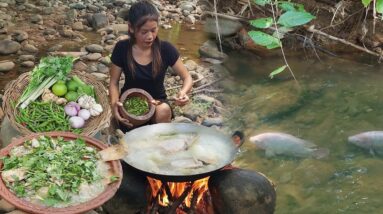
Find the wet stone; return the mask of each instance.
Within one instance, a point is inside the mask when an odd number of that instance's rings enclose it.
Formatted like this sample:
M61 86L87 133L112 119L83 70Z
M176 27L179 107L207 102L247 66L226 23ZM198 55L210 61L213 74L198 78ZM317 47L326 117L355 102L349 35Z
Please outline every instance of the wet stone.
M203 123L202 121L202 125L209 127L212 126L222 126L223 122L223 118L221 117L216 117L214 118L204 118Z
M97 71L104 74L108 74L109 73L109 69L108 66L105 65L101 63L100 62L97 66Z
M84 27L82 22L76 22L72 25L72 29L75 30L81 31L84 30Z
M0 61L0 72L6 72L12 70L15 66L15 64L11 61L5 60L7 61Z
M16 53L21 47L21 45L17 42L10 40L1 40L0 43L0 54L6 55Z
M177 116L177 118L176 116L172 122L177 123L190 123L194 122L190 119L186 117L182 116Z
M108 25L108 20L107 16L101 13L97 13L92 16L92 19L91 24L94 29L99 29Z
M38 48L37 49L34 45L28 44L27 44L23 46L22 49L24 51L31 53L37 53L39 51Z
M49 52L54 52L59 50L64 46L60 44L56 44L58 45L55 45L49 48L48 51Z
M35 56L33 55L21 55L18 60L22 62L27 61L35 61Z
M96 61L102 57L103 56L99 53L93 53L86 55L84 58L90 61Z
M101 45L96 44L92 44L87 46L86 45L86 50L92 53L101 53L105 50L104 49Z
M41 15L35 14L36 15L32 15L30 18L30 20L32 23L41 24L42 24L43 18Z
M32 61L25 61L21 63L21 66L26 67L34 67L34 62Z
M21 42L28 39L28 33L24 32L26 31L16 30L18 31L14 31L12 34L12 35L17 42Z

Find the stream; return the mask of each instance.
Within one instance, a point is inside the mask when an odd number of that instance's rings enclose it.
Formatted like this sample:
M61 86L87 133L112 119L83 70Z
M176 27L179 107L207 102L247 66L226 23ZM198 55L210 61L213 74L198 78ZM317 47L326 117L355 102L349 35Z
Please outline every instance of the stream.
M276 213L380 213L383 207L381 200L383 192L378 190L383 183L382 158L371 154L367 151L347 143L347 137L365 131L382 130L383 112L381 95L383 91L381 84L383 80L383 66L377 63L375 59L357 55L338 57L307 58L303 53L302 56L288 57L288 62L292 68L298 82L293 79L287 70L271 79L267 76L271 71L283 64L282 58L271 58L257 59L253 55L242 52L232 52L225 66L235 78L226 90L225 96L229 105L236 104L230 107L227 125L244 131L247 137L240 156L236 160L235 165L239 167L262 172L275 183L277 194ZM264 151L258 150L247 138L257 134L273 131L287 133L314 143L320 147L330 149L330 155L324 159L319 160L310 158L302 159L281 156L270 158L266 157Z

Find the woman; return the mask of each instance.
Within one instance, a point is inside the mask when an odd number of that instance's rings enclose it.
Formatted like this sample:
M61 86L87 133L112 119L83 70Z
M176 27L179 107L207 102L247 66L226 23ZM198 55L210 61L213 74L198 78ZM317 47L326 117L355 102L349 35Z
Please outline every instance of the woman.
M127 19L129 27L129 31L130 39L119 41L115 47L111 57L112 65L110 71L110 79L109 94L114 117L121 123L130 128L133 126L127 119L121 117L118 110L118 106L123 106L119 101L120 94L119 87L119 81L122 71L125 76L125 82L121 92L131 88L140 88L148 92L154 99L152 103L156 105L155 113L152 119L152 123L157 123L170 122L172 117L172 111L168 103L165 101L167 96L165 92L164 81L166 70L170 66L176 71L183 81L183 85L175 99L175 105L185 105L189 100L187 94L190 90L192 86L192 78L183 64L175 47L166 41L160 41L157 35L158 31L159 13L153 5L146 1L141 1L132 5L129 11Z

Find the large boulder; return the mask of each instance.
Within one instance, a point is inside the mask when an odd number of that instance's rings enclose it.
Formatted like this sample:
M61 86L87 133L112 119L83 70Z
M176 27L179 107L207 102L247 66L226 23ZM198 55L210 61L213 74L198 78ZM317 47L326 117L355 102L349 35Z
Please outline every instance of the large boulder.
M0 43L0 54L2 55L6 55L16 53L21 47L21 45L17 42L10 40L1 40Z
M108 18L105 14L99 13L97 13L92 16L91 24L94 30L95 29L99 29L108 25Z
M218 60L225 60L227 57L228 56L224 53L219 51L217 46L215 42L211 40L207 40L199 49L199 53L201 57L206 58L210 58Z
M231 19L218 18L218 22L219 30L220 35L224 37L235 35L243 26L242 25L239 21L229 20ZM217 29L216 20L215 18L207 18L205 23L204 28L205 32L210 33L216 35L218 31Z
M216 213L225 214L230 214L234 213L239 214L250 214L254 213L261 214L269 214L274 213L276 201L276 192L272 183L263 175L255 171L251 171L242 169L230 169L226 170L223 170L210 177L209 182L209 190L211 194L214 208Z

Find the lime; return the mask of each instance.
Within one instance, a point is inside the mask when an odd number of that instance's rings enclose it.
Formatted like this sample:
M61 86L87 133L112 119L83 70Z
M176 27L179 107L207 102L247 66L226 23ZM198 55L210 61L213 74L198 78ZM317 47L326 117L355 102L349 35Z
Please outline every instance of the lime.
M77 92L73 91L68 91L65 95L65 97L68 102L72 101L76 101L78 99L79 95Z
M67 88L65 84L66 83L62 83L58 82L53 85L52 90L53 94L55 94L57 96L62 96L66 94L67 92Z
M68 81L66 85L69 91L76 91L78 87L78 84L73 80L69 80L71 81Z

